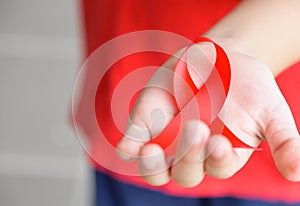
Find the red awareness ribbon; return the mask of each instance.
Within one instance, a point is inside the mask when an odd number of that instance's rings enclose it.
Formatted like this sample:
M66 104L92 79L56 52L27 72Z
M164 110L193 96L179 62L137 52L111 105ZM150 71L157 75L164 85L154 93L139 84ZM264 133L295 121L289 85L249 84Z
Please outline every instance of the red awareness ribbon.
M189 47L182 54L176 64L175 69L175 75L183 79L190 88L194 95L185 105L179 105L176 90L176 78L173 79L175 97L178 106L179 112L176 116L164 129L160 134L149 142L146 144L153 143L159 144L164 150L174 143L178 135L182 120L182 111L195 99L197 103L197 108L200 115L200 120L204 121L210 127L217 122L221 122L218 116L224 104L229 91L231 76L231 66L227 55L221 47L210 39L203 37L195 39L194 43L208 42L214 45L216 53L216 59L214 67L209 76L201 87L198 89L193 80L188 69L187 60L187 54ZM248 146L234 135L225 125L222 125L222 130L220 133L229 139L234 147L247 148Z

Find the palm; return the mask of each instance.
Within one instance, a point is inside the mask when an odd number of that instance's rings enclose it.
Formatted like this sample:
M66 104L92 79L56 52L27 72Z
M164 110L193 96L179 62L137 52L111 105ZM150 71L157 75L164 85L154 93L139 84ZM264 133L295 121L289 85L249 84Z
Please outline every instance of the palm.
M231 88L226 103L220 116L227 126L243 141L254 147L258 145L261 139L263 139L268 125L278 110L288 110L287 104L282 96L271 72L268 67L257 60L251 57L238 53L230 53L230 59L232 67L232 75ZM286 114L282 118L291 118L291 116Z

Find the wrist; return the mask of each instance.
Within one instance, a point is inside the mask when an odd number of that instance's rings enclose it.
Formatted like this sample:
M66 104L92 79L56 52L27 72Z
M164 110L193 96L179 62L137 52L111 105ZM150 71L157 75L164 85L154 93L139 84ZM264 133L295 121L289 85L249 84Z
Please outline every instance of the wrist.
M211 30L206 33L203 36L208 38L215 42L221 46L228 51L233 51L247 53L251 54L250 53L245 45L244 46L240 40L241 36L233 32L223 31L225 30L217 31Z
M295 8L300 7L300 1L291 1L292 4L287 4L278 0L271 4L267 1L243 1L233 10L208 31L204 35L224 47L226 51L232 50L240 52L253 57L259 60L267 65L275 76L286 68L299 60L300 56L300 42L299 38L300 32L300 27L294 26L297 25L295 20L299 19L300 15Z
M248 35L237 33L239 32L223 30L219 31L220 30L216 31L214 29L210 31L209 31L203 35L203 36L208 38L220 45L222 47L223 47L226 52L236 52L244 54L248 56L250 56L258 60L267 65L275 77L281 70L279 66L278 68L278 65L272 63L275 61L269 61L269 56L264 53L266 53L263 42L255 41L255 37L254 39L251 34L246 34Z

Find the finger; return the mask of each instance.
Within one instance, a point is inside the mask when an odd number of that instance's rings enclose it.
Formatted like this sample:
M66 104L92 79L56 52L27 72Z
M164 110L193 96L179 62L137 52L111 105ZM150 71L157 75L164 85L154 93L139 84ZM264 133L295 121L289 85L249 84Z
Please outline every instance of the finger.
M211 137L208 141L207 146L207 153L208 157L205 162L205 171L211 176L222 179L231 177L244 166L250 157L254 150L253 149L239 148L233 148L229 140L224 136L220 135L216 135Z
M205 152L204 147L205 143L209 136L210 132L208 127L205 123L195 120L194 120L187 123L184 128L182 134L179 145L178 151L175 158L171 171L172 176L177 183L185 187L191 187L195 186L201 182L204 176L203 163L203 156Z
M286 102L282 101L279 105L272 110L271 117L267 125L265 133L266 138L272 153L276 165L278 169L282 174L286 178L291 181L300 181L300 138L291 112Z
M169 182L170 180L169 165L165 157L164 152L160 146L156 144L149 144L147 145L146 145L141 149L139 161L139 165L140 173L145 180L150 184L156 186L163 185Z
M135 159L138 155L142 145L146 142L157 136L164 128L174 117L177 112L177 109L173 98L170 94L163 90L158 88L146 88L143 93L134 107L128 125L128 127L123 138L119 143L117 147L118 152L121 158L126 160L130 160Z

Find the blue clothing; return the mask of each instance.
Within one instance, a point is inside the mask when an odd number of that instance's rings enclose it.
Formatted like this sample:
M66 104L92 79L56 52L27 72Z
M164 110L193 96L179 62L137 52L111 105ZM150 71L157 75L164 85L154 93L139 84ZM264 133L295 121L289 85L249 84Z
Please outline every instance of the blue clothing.
M112 177L95 170L94 169L96 191L95 189L95 206L300 206L300 202L293 204L288 204L280 202L267 202L259 200L242 199L230 197L214 198L195 198L179 197L171 196L161 193L147 189L124 183L117 180Z

